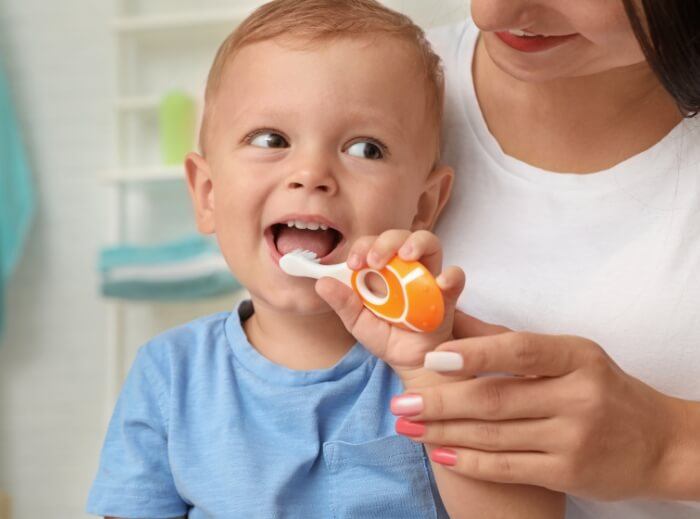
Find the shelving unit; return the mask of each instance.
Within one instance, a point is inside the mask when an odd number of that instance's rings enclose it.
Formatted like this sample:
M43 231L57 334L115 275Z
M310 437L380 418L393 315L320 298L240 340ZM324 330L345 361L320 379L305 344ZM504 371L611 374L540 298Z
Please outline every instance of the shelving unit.
M184 191L184 169L182 165L164 166L159 159L157 118L160 100L169 90L182 90L198 100L203 90L208 69L220 42L262 1L250 0L230 0L225 3L221 0L114 0L116 9L112 28L115 39L115 50L114 153L111 166L107 166L99 175L110 191L110 216L109 241L114 244L143 239L135 230L143 231L144 225L134 226L130 219L135 196L143 207L148 189L166 184L179 183ZM128 313L132 304L120 301L109 301L107 332L108 414L112 409L124 379L127 365Z

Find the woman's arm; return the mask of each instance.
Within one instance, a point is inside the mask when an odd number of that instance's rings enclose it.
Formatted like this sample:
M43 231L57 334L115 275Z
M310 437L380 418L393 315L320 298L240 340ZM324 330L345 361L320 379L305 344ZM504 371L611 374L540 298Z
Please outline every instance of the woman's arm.
M517 484L497 483L479 480L462 474L449 466L433 461L438 445L425 443L426 450L431 458L431 463L440 495L451 519L468 519L477 517L488 519L548 519L563 518L565 514L565 495L542 487ZM406 383L406 394L420 394L420 389L431 388L438 388L444 385L452 384L454 380L426 370L423 374ZM427 436L416 435L420 430L420 425L429 425L432 429L429 434L435 438L441 435L431 424L423 424L419 421L400 417L397 424L397 432L409 431L413 434L406 435L417 441L426 441ZM403 428L405 423L418 424L418 428L413 427ZM392 404L392 410L397 411L396 406ZM449 441L451 438L440 438Z
M509 485L480 481L466 477L433 463L433 469L442 500L451 519L470 519L475 517L489 519L546 519L563 518L565 514L565 495L539 487L520 485Z
M424 443L447 446L456 456L455 464L448 469L479 480L536 485L597 500L613 500L639 497L672 500L700 500L700 403L671 397L663 394L624 372L597 344L579 337L507 332L458 316L459 332L470 337L444 343L437 350L457 353L462 357L464 368L450 372L451 376L463 377L461 381L411 391L421 395L422 411L410 419L425 422ZM504 372L526 376L471 378L473 373ZM495 335L477 336L494 331Z

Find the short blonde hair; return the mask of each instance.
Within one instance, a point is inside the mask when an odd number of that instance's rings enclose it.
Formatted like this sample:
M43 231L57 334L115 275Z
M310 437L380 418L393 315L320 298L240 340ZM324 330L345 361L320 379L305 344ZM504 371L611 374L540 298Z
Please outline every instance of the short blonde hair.
M438 140L441 121L444 92L444 77L440 58L435 54L422 29L412 22L410 18L386 7L374 0L273 0L261 6L248 17L225 39L219 48L209 72L205 93L205 107L200 133L200 149L204 153L204 143L213 100L220 86L225 67L242 48L248 45L281 37L299 38L310 43L323 42L342 37L382 34L393 36L409 44L414 51L427 87L427 107L432 115Z

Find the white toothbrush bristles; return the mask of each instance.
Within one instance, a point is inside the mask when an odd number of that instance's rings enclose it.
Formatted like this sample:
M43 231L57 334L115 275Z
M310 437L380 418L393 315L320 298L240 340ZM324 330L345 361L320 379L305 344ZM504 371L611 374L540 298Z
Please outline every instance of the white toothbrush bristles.
M305 259L318 263L321 261L313 251L298 249L297 249L290 254L292 254L296 255Z
M352 288L351 280L352 272L344 262L331 265L321 264L320 260L314 252L307 250L298 249L286 254L279 261L279 265L282 270L289 275L300 277L307 277L317 279L324 277L331 277L339 281Z
M314 252L306 250L298 249L284 255L279 261L280 268L286 273L293 276L309 277L309 271L314 269L319 264L320 260Z

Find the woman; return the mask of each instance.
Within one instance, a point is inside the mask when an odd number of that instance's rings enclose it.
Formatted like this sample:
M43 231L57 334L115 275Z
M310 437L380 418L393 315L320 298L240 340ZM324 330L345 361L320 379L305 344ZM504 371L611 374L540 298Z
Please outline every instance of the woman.
M444 447L434 459L461 473L480 480L538 485L570 494L567 518L700 518L700 325L700 120L688 117L700 109L700 3L695 0L624 0L472 0L473 21L433 32L433 43L445 61L447 89L444 160L457 170L456 189L438 230L445 243L447 263L459 264L469 276L460 308L473 317L462 316L454 333L459 339L441 346L441 355L428 354L428 364L438 361L464 378L420 393L423 409L409 418L426 426L416 440ZM481 372L509 372L525 377L468 377ZM474 317L526 332L507 333Z

